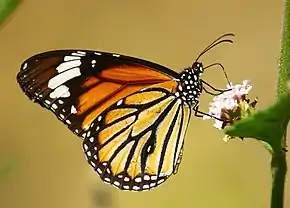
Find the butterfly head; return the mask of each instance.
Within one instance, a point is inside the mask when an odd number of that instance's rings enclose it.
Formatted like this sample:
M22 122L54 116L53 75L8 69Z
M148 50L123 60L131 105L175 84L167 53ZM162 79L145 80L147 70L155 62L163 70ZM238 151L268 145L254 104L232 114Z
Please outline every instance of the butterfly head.
M204 71L204 68L202 63L200 62L195 62L192 64L192 68L191 66L193 73L194 73L198 75L198 77L201 77Z

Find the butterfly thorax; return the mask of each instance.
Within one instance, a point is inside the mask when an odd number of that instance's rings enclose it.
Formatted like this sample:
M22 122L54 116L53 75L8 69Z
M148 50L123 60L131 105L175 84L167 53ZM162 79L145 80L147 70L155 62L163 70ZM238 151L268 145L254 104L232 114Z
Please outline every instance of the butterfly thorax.
M175 94L175 95L179 97L184 101L188 103L192 106L194 106L198 101L200 94L201 96L202 90L202 83L201 78L200 78L203 72L203 67L201 63L195 62L192 66L184 69L180 74L179 85Z

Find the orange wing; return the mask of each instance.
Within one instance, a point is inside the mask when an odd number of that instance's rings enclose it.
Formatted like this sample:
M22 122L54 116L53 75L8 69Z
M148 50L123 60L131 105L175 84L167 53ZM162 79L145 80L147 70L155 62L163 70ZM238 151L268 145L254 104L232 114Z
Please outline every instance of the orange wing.
M42 106L50 110L76 134L81 136L94 120L106 109L121 99L137 91L155 84L172 82L169 86L175 86L177 82L173 79L178 78L178 74L167 68L144 60L108 53L92 51L61 50L48 52L36 55L30 58L23 63L20 71L17 76L17 80L22 89L28 97L38 103Z

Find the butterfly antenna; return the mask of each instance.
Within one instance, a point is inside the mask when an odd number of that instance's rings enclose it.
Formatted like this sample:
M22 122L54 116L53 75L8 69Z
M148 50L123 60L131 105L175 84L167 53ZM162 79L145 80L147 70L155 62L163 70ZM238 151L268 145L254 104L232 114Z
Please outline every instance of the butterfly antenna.
M230 85L230 81L229 80L226 72L223 65L220 63L214 63L209 65L205 67L204 66L204 71L207 67L208 68L215 66L218 66L222 68L224 74L228 84Z
M197 62L202 55L203 55L211 49L218 45L222 43L228 42L229 43L233 43L233 41L229 39L223 39L223 38L231 36L235 36L235 35L231 33L226 33L228 34L225 34L221 36L215 40L202 51L197 58L195 62Z

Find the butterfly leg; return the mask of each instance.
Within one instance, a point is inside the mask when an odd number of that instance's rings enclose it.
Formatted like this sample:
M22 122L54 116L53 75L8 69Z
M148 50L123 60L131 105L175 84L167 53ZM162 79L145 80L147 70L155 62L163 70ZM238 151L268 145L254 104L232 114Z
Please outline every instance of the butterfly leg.
M205 115L218 120L223 122L225 121L221 119L216 117L203 112L198 110L199 108L199 103L197 102L193 108L194 112L195 111L194 115L197 117L201 117L205 116Z
M216 96L222 94L223 92L214 93L209 91L205 88L203 86L203 90L207 93L211 95Z
M199 108L195 108L197 109L194 109L195 113L194 115L197 117L203 117L205 115L212 117L214 117L208 114L197 110Z
M219 95L223 93L231 90L232 89L221 90L223 89L218 89L214 87L208 83L202 80L202 83L209 87L213 90L219 93L215 93L208 91L204 86L203 89L204 91L209 94L215 96Z
M193 114L197 117L203 117L204 115L208 115L208 114L201 112L197 109L199 109L199 102L198 102L194 105L193 109L195 113Z

